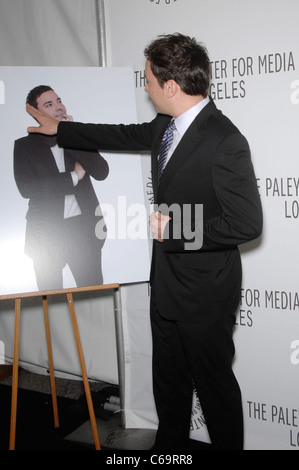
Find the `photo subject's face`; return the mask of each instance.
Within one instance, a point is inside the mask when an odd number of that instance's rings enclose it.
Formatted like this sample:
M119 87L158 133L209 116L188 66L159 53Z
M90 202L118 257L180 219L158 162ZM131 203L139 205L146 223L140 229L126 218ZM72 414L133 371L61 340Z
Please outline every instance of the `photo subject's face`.
M67 113L66 109L61 100L58 96L52 89L41 94L37 99L37 105L38 109L44 112L54 118L60 121L67 120Z

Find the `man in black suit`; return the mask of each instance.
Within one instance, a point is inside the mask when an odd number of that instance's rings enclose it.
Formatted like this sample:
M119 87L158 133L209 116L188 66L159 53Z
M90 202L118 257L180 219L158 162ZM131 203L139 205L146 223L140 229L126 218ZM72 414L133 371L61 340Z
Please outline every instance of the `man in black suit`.
M107 177L109 170L107 162L95 151L72 150L58 146L55 136L31 134L15 141L14 152L14 173L17 186L22 196L29 199L26 228L25 253L32 258L39 291L63 288L63 267L68 264L77 285L82 286L103 284L101 260L101 251L105 238L98 239L95 234L95 227L101 216L99 203L89 176L101 181ZM50 86L40 85L30 91L26 102L60 121L72 120L61 100Z
M158 38L146 48L146 89L158 113L153 122L136 125L115 125L56 122L28 108L41 124L41 128L28 128L32 132L45 132L56 135L61 145L73 145L80 148L135 151L151 150L153 183L156 209L149 218L154 240L151 274L151 318L153 341L153 378L154 394L159 421L155 448L173 450L188 449L188 442L193 391L194 385L200 401L214 449L238 450L243 448L243 422L241 393L232 369L234 353L233 334L236 312L240 300L241 278L241 263L238 245L256 239L262 231L262 209L247 141L231 121L222 114L208 95L210 74L209 58L204 47L191 38L178 34ZM171 137L166 138L172 142L162 176L158 176L159 165L163 152L160 148L165 131L172 118L176 126ZM176 210L173 215L167 208L178 207L188 209L188 217L178 218ZM203 206L203 218L195 208ZM194 233L193 241L185 235Z

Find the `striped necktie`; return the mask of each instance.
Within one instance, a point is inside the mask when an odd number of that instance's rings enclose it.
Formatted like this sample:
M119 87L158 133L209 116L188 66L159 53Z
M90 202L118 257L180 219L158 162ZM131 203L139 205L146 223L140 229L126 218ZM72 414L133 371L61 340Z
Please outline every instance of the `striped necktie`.
M168 152L173 142L173 132L176 128L175 123L173 118L168 125L164 134L161 144L159 156L158 167L158 179L159 181L163 171L166 163L167 157Z

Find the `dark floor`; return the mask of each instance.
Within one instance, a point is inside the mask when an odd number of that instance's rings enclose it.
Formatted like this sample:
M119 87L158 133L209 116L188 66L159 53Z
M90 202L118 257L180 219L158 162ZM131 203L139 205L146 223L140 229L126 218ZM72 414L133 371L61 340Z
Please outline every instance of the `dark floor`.
M48 376L36 374L20 369L18 380L17 420L15 450L45 450L94 451L95 449L83 384L82 380L72 380L59 378L55 379L57 397L59 421L59 429L54 427L50 380ZM106 398L112 395L117 397L119 393L118 387L103 383L90 382L90 386L100 441L101 449L109 452L150 450L154 442L155 431L142 429L132 430L123 429L119 412L106 411ZM11 399L11 387L12 377L0 378L0 450L8 450L9 446ZM209 445L190 440L190 450L211 450Z
M20 369L18 379L17 419L15 449L20 450L94 450L94 444L93 437L82 442L68 440L67 436L75 431L83 424L89 421L89 415L82 380L74 380L55 378L59 421L59 428L55 428L54 424L50 380L48 376L33 373ZM12 378L7 373L8 377L0 379L0 450L8 450L10 429L11 391ZM111 394L118 394L118 387L114 387L107 384L90 382L90 386L96 418L105 422L112 417L113 413L107 411L102 407L106 397Z

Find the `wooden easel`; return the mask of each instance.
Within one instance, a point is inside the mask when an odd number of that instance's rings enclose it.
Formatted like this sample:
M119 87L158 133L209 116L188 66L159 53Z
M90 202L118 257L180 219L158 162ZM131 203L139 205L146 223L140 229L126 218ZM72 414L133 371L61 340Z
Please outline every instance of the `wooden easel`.
M119 284L108 284L106 285L92 286L68 289L54 290L0 296L0 300L4 300L15 299L15 317L14 340L13 366L12 371L12 387L11 410L10 435L9 442L9 450L15 450L17 406L18 382L19 341L20 333L20 324L21 302L21 298L42 297L46 334L52 399L54 420L54 426L58 429L59 423L56 392L50 333L47 297L50 295L55 295L66 294L72 322L80 363L83 381L93 435L96 450L101 450L93 405L84 358L74 306L73 297L73 293L100 290L118 290Z

